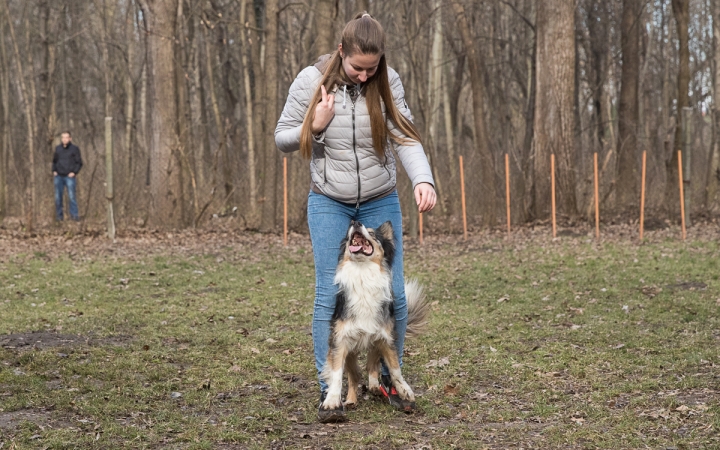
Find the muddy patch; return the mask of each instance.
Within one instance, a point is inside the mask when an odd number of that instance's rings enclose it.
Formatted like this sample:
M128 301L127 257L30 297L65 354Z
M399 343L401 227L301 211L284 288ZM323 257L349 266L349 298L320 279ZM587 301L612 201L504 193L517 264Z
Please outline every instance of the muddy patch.
M46 331L39 331L37 332L8 334L4 335L0 335L0 347L11 350L20 351L35 349L62 348L71 348L83 346L124 346L132 339L128 336L98 337L64 334Z
M671 290L687 290L691 291L702 290L706 290L708 286L706 283L694 281L690 281L688 282L683 282L671 285L667 285L666 287Z
M74 425L66 418L55 417L52 411L44 410L38 410L26 409L9 412L0 412L0 430L7 431L11 431L15 430L21 425L28 422L33 424L41 429L50 428L68 428Z

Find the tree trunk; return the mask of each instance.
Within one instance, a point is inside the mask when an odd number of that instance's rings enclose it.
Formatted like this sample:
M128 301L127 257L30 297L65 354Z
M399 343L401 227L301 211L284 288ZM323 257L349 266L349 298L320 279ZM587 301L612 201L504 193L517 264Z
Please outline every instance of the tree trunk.
M436 189L440 194L438 199L438 213L443 216L446 211L447 193L443 190L444 183L439 175L439 130L442 72L442 49L443 45L442 18L440 7L440 0L433 0L433 7L435 11L432 25L432 42L428 78L428 91L426 107L424 136L427 144L426 150L429 154Z
M313 47L314 53L313 57L317 58L318 56L329 53L337 49L338 43L335 36L335 23L338 18L338 4L336 0L317 0L315 12L315 22L316 39Z
M181 178L181 166L178 154L179 139L177 125L177 104L175 80L174 41L176 26L177 0L143 0L144 18L147 22L149 32L148 43L152 66L149 75L149 81L151 85L151 98L154 112L150 129L150 191L152 199L150 222L156 226L179 227L183 224L184 202Z
M713 0L712 4L713 44L713 71L712 75L713 79L713 109L712 113L713 125L713 144L711 148L708 167L705 206L708 211L713 211L716 205L720 173L720 0Z
M537 84L535 121L534 204L536 218L544 219L550 217L551 191L550 155L554 153L556 158L557 184L556 189L559 211L567 215L576 216L577 212L575 176L574 166L575 162L574 100L575 94L575 29L574 0L547 0L542 8L537 9L537 23L536 80Z
M36 196L36 173L35 160L34 137L35 133L34 116L34 105L33 98L25 82L25 72L18 44L13 21L10 15L8 2L6 0L3 4L10 33L12 45L19 74L17 78L20 88L20 92L23 98L26 125L27 129L27 150L30 175L29 186L26 186L30 193L30 201L25 213L27 213L28 229L32 231L35 220ZM29 71L33 71L31 65Z
M618 116L618 138L617 147L618 151L617 178L617 205L620 211L627 211L634 210L639 200L639 196L637 191L638 183L637 152L637 134L639 130L639 102L638 93L640 69L639 35L640 25L640 0L623 0L623 7L621 33L622 37L622 62L621 85Z
M278 78L278 0L267 0L265 6L264 35L265 58L263 66L263 77L265 81L263 121L263 148L265 158L264 177L264 199L261 224L261 230L266 231L274 230L277 224L277 197L278 185L277 168L279 160L278 152L274 140L274 131L278 117L278 89L277 84Z
M490 146L485 121L485 96L478 47L472 36L464 7L459 0L452 0L453 8L468 60L472 90L474 127L476 139L475 143L478 151L481 167L478 181L482 186L484 200L480 208L483 225L494 225L496 221L496 189L494 160Z
M672 8L675 19L679 44L679 70L677 80L677 100L675 109L676 113L676 125L674 141L674 145L666 162L666 185L664 205L668 216L675 216L679 208L679 189L677 184L678 176L678 162L677 151L682 149L682 142L683 134L681 112L683 108L689 106L689 86L690 78L689 59L690 55L688 43L689 35L688 31L689 21L689 0L672 0Z
M10 132L11 133L9 103L9 67L5 47L5 27L2 21L0 21L0 96L2 103L2 137L0 151L0 224L8 214L7 208L8 200L8 185L7 178L9 162L8 156L10 148L8 144Z
M251 87L250 71L249 64L247 31L245 27L246 17L246 6L247 0L241 0L240 22L242 26L240 40L240 44L241 60L243 68L243 82L245 97L245 115L247 138L247 154L248 164L247 169L249 185L249 210L246 220L249 228L258 228L258 222L257 191L256 166L255 131L253 125L253 95Z
M135 117L135 92L133 80L133 68L135 57L135 10L134 5L130 4L126 16L127 65L124 79L126 98L125 117L126 115L125 138L125 172L126 176L129 181L124 190L127 197L138 194L134 190L134 180L135 176L133 155L135 148L133 136ZM126 202L123 202L123 208Z

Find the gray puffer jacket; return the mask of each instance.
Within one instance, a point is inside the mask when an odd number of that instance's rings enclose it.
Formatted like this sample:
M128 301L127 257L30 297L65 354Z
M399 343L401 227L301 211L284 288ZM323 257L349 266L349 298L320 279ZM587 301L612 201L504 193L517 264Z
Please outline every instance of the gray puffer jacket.
M311 176L314 187L326 196L345 203L356 204L386 195L396 188L396 164L392 151L386 151L384 159L378 156L373 147L370 120L364 95L351 92L356 88L344 86L333 90L335 97L335 115L319 138L314 138L312 157L310 162ZM314 65L303 69L291 85L286 103L275 131L275 143L281 151L287 153L299 150L302 124L312 98L322 78L320 70ZM415 141L403 146L389 139L388 146L392 144L412 182L413 188L420 183L434 183L429 164L421 144ZM398 74L388 67L389 80L395 104L401 114L412 121L412 115L404 99L404 90ZM405 137L389 119L388 126L391 133Z

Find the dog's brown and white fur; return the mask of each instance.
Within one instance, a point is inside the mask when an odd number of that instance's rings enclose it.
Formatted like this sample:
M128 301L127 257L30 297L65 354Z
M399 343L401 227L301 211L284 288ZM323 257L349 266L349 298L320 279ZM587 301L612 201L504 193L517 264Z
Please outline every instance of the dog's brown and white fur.
M335 282L340 287L336 299L336 309L332 320L327 361L322 375L328 385L327 396L321 407L326 410L340 408L343 374L344 369L348 374L348 389L345 406L352 407L357 403L357 388L361 378L361 373L358 363L358 353L367 351L367 367L370 391L379 392L380 361L382 357L387 366L393 383L401 399L408 402L415 402L414 393L402 376L395 344L395 319L394 315L391 266L395 251L392 225L387 221L376 230L368 229L358 222L352 222L346 237L342 242ZM405 287L408 310L407 336L417 335L426 327L429 308L421 287L415 280L406 282Z

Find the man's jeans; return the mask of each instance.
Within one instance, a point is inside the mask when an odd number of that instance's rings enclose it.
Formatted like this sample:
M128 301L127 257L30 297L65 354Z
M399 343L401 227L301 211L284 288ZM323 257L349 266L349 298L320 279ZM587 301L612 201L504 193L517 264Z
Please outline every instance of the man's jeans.
M402 233L402 216L397 192L376 200L361 203L359 208L339 202L321 194L310 192L308 200L308 222L312 243L316 275L314 309L312 331L315 358L319 379L326 360L329 342L330 324L335 308L336 295L338 287L334 282L341 241L345 238L352 220L359 221L368 228L377 228L386 221L390 221L394 230L396 251L392 267L394 301L395 327L397 338L395 342L401 366L408 315L404 285ZM327 384L320 378L321 391L327 390ZM382 373L388 375L387 369L383 364Z
M69 202L70 215L73 220L79 220L79 216L76 195L76 178L74 177L55 175L54 180L55 203L56 209L56 216L57 220L62 221L63 219L63 198L64 188L67 187Z

